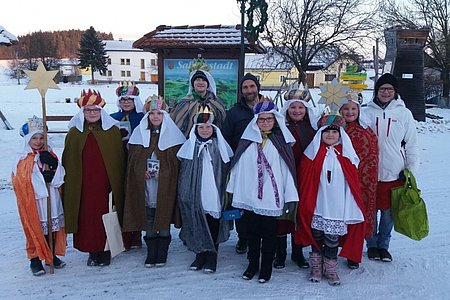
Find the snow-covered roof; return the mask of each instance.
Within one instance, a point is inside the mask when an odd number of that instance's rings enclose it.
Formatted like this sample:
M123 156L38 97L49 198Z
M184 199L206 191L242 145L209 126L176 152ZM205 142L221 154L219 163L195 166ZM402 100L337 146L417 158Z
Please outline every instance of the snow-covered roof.
M155 52L159 49L174 48L238 48L240 45L240 25L216 25L208 26L204 25L192 26L172 26L160 25L153 31L148 33L133 43L133 47L144 49ZM244 41L246 46L246 52L261 53L265 53L265 47L257 41L253 41L245 32L245 37Z
M0 25L0 45L5 45L9 46L18 42L17 37L12 34L6 30L3 26Z
M134 41L130 40L102 40L105 44L105 50L108 51L131 51L142 52L143 50L138 48L134 48L133 45Z

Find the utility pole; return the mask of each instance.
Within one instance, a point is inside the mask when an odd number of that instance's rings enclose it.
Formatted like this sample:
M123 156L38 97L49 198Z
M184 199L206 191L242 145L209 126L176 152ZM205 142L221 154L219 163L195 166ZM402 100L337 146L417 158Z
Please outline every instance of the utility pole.
M241 23L240 32L241 36L240 45L240 62L241 62L239 66L238 79L242 78L244 74L245 62L245 42L244 38L245 26L245 8L246 0L238 0L238 2L240 2Z
M376 38L375 46L373 48L374 66L375 71L374 78L374 84L378 79L379 66L378 57L378 48L379 38Z

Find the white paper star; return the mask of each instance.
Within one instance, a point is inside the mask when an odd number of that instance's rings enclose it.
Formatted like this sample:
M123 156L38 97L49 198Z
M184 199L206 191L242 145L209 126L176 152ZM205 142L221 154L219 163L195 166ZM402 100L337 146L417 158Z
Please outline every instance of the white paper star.
M319 94L321 97L319 101L320 104L324 104L328 107L331 112L337 112L342 105L347 102L347 95L349 87L343 85L339 83L335 77L331 82L324 85L320 87L322 93Z

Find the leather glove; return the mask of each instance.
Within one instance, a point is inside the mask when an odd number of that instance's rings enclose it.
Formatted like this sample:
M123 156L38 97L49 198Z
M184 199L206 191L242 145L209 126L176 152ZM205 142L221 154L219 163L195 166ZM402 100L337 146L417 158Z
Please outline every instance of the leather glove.
M58 161L57 160L50 152L46 151L42 151L39 155L40 162L43 164L47 164L49 166L50 170L54 170L56 169L58 165Z
M292 212L296 209L296 204L298 203L294 202L288 202L284 204L283 210L283 214L288 214Z
M50 170L44 170L46 171L41 171L42 175L43 175L44 179L45 182L48 183L52 182L53 179L55 174L54 171Z

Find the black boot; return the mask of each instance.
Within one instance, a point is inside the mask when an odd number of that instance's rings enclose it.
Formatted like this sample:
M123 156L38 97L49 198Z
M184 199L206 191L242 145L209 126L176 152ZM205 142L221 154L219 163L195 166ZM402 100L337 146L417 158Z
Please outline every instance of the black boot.
M276 238L265 238L262 243L261 254L261 266L258 280L260 283L264 283L270 280L272 272L272 261L273 263L276 247Z
M251 280L259 270L259 263L261 247L259 238L255 239L250 239L248 240L249 248L247 258L248 256L249 264L242 277L246 280Z
M291 260L295 262L299 268L306 269L308 269L310 266L308 262L305 258L303 254L303 247L300 245L298 245L294 244L294 237L292 234L291 238L292 252L291 256Z
M275 259L273 263L273 267L277 269L281 269L285 267L285 262L287 254L287 236L285 235L283 236L279 236L278 235L276 244L277 242L276 254Z
M165 266L167 259L168 251L171 240L171 236L170 235L168 236L158 237L157 248L156 263L156 267L161 267Z
M44 269L41 261L38 256L30 260L30 268L34 276L40 276L45 274L46 273Z
M216 270L217 265L218 249L218 244L215 245L216 252L206 252L206 260L204 266L204 272L207 273L214 273Z
M111 257L111 253L108 249L108 251L104 251L98 252L98 266L108 266L110 265Z
M190 270L197 271L197 270L201 270L203 267L205 265L207 252L203 252L196 254L196 257L194 261L190 266Z
M147 256L145 262L145 267L150 268L150 267L154 267L156 265L157 251L157 237L150 237L144 236L144 240L147 246Z

